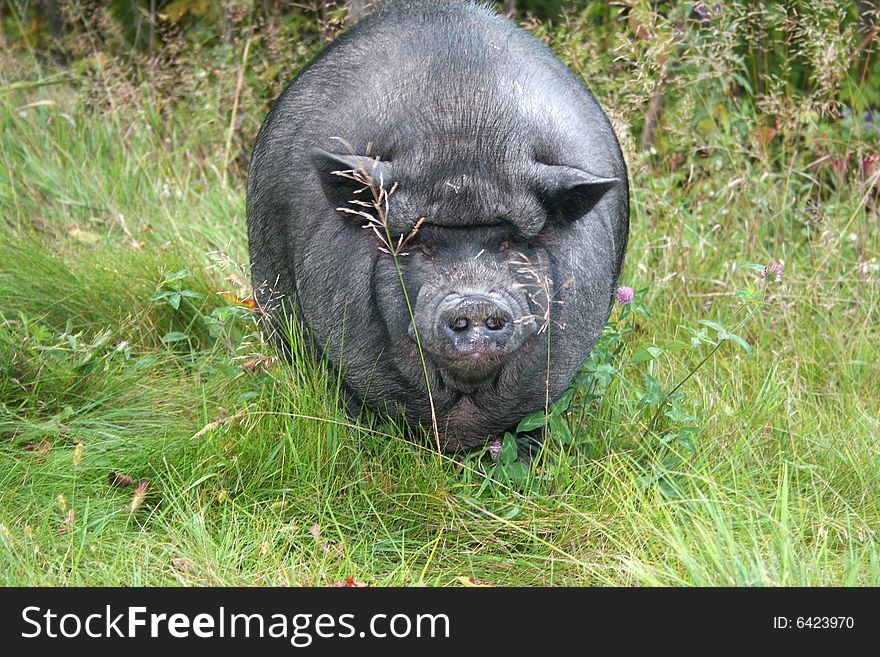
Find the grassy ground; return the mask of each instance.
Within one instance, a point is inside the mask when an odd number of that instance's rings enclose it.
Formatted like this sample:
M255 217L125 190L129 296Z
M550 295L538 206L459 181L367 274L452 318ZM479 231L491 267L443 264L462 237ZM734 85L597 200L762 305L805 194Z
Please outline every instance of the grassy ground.
M16 68L5 61L0 99L0 412L0 583L10 585L327 584L351 577L375 585L450 585L468 577L498 585L835 585L880 584L880 502L878 324L877 215L870 184L827 185L817 194L812 175L791 152L772 164L730 144L706 154L697 170L641 160L632 163L633 217L625 283L641 290L650 315L625 318L621 349L604 363L611 375L600 396L579 391L567 415L575 439L568 445L552 439L526 481L510 481L485 453L440 458L428 445L403 441L401 428L375 418L353 423L337 405L335 380L306 359L278 364L235 298L247 290L243 175L221 173L228 154L225 126L180 113L160 121L150 103L106 113L87 105L73 82L30 88L50 73ZM667 349L656 358L632 357L646 346L690 341L703 318L725 325L752 344L751 354L727 339L681 387L677 419L640 405L652 378L667 393L710 353L712 345ZM784 261L784 282L764 285L746 263L763 263ZM149 482L142 501L133 487L107 485L112 472ZM677 421L696 427L690 441L663 440ZM248 133L262 117L242 106ZM740 290L752 290L762 302L743 300Z

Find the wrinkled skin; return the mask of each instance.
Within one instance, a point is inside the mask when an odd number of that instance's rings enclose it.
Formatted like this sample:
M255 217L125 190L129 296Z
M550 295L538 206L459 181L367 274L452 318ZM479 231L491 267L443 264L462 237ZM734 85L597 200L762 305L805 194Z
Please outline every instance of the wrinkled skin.
M548 378L551 402L565 390L588 355L608 317L627 242L629 209L626 169L616 138L603 111L581 82L540 42L482 6L452 3L388 4L341 37L305 68L274 104L259 133L249 171L247 208L253 282L258 301L276 314L294 316L332 367L341 367L345 390L353 404L400 415L431 429L430 400L416 338L421 342L443 449L473 448L515 426L524 415L544 408ZM410 233L421 217L425 219L397 260L413 312L408 310L395 262L362 218L335 210L355 197L359 184L333 173L360 168L392 193L387 221L393 239Z

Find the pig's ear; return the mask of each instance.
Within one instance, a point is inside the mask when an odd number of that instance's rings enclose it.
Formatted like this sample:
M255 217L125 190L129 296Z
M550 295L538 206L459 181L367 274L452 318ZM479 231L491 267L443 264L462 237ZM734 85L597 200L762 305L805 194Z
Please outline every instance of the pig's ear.
M364 188L371 180L377 190L382 186L389 191L394 183L391 164L376 158L358 155L333 153L317 148L311 151L311 160L320 177L322 187L326 197L333 207L346 207L350 201L360 199L364 194L354 194L358 190Z
M553 216L564 222L574 221L586 215L609 190L621 182L618 178L601 177L581 169L566 166L537 164L537 182L538 192Z

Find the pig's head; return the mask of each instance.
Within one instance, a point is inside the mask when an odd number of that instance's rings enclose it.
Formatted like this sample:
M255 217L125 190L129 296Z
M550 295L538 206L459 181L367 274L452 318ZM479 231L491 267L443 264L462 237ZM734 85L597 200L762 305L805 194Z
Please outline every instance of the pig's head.
M560 249L559 243L571 237L571 228L620 180L573 167L532 162L513 170L496 171L462 162L438 172L420 162L392 161L315 149L312 157L330 203L367 212L375 221L348 213L339 219L377 226L377 231L363 231L362 239L373 240L376 253L372 288L378 313L391 345L399 345L398 369L425 378L422 362L441 388L457 396L478 394L491 401L501 380L515 381L515 376L503 376L506 369L512 374L526 371L525 360L537 357L546 361L545 341L549 324L554 321L552 305L564 303L564 291L571 283L557 267L548 249ZM375 190L395 190L380 213L362 203L370 198L362 182L366 176Z

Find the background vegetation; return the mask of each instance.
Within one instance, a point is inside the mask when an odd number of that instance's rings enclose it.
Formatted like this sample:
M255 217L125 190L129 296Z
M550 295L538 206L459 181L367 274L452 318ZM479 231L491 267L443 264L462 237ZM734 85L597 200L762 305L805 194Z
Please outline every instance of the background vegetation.
M0 1L0 485L0 582L7 584L327 584L347 581L377 585L692 584L703 585L880 584L878 419L880 412L877 195L880 188L880 84L877 16L869 2L508 2L501 6L546 43L591 86L616 125L632 175L632 231L623 284L636 289L635 302L616 308L603 339L565 399L482 453L439 457L425 442L405 442L402 428L381 418L348 419L337 403L337 381L305 357L281 365L259 335L249 301L243 190L250 145L270 103L288 79L346 24L348 4L193 0L28 2ZM514 458L527 429L546 433L543 449L529 468Z

